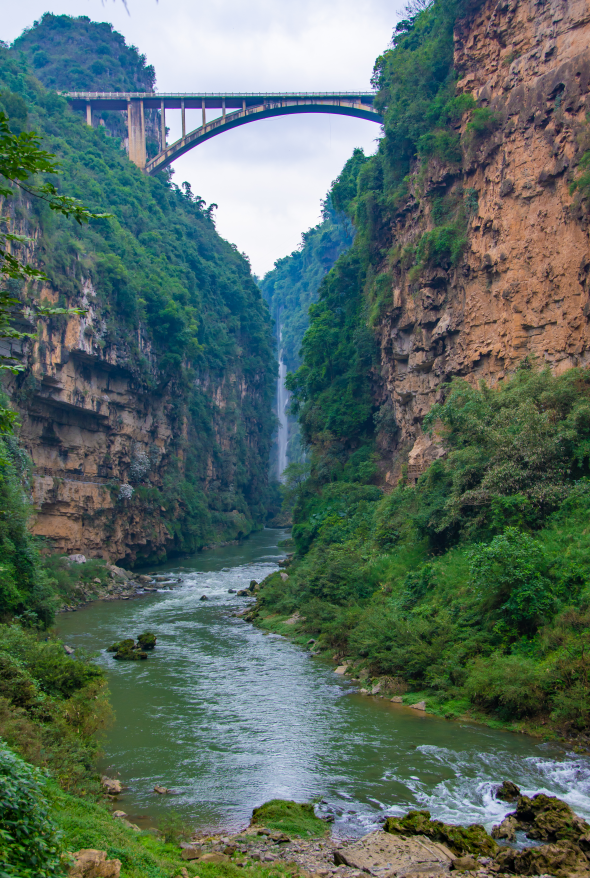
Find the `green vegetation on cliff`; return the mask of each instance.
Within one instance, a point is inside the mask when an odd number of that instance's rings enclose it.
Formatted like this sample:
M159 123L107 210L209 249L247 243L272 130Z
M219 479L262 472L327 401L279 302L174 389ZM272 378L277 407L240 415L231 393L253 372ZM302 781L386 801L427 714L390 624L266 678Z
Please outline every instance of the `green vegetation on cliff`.
M508 721L523 719L583 730L590 725L588 645L590 641L590 544L586 527L590 508L590 372L576 369L557 377L526 364L497 390L453 381L444 404L434 407L425 425L441 437L447 456L431 465L415 486L403 482L388 495L372 484L339 480L317 489L310 480L300 488L293 535L300 554L285 583L276 573L267 581L259 597L258 616L300 610L304 632L373 676L386 676L394 693L412 689L452 714L469 709Z
M175 187L166 173L156 178L147 177L128 161L119 141L100 126L89 128L55 92L45 90L22 58L38 42L63 78L84 47L84 64L101 57L101 45L119 45L121 38L105 26L66 17L45 16L39 25L27 31L15 49L0 49L0 99L12 123L41 134L43 147L56 155L61 165L57 188L112 216L81 228L51 212L44 203L15 197L5 209L16 227L35 238L34 258L59 296L59 305L90 305L96 314L91 331L98 356L114 356L133 376L138 394L147 399L168 395L170 419L175 424L162 480L157 486L137 472L130 507L164 520L173 551L193 551L209 543L247 533L264 521L268 496L267 463L273 424L270 403L273 390L274 365L270 317L245 259L216 233L211 210L187 186ZM121 45L112 88L131 86L117 71L130 69L148 80L153 75L136 52ZM15 396L23 407L36 391L36 379L28 367L15 382ZM39 295L38 284L12 290L26 305ZM224 386L225 409L222 414L212 397L218 386ZM232 435L231 448L225 449L219 439L220 430ZM51 318L53 329L64 325L64 317ZM101 87L109 88L108 69ZM238 391L242 380L248 393Z
M354 675L383 680L383 689L454 716L469 711L490 721L517 722L584 733L590 725L587 647L590 634L590 558L586 524L590 500L590 373L576 369L557 377L525 360L516 374L494 389L454 380L423 425L444 447L445 457L432 464L413 486L403 477L389 494L379 485L379 452L386 441L395 450L398 427L381 378L381 359L373 329L392 303L392 277L401 271L413 292L425 268L454 268L461 258L473 209L474 192L433 186L426 194L421 187L430 161L455 169L474 146L493 132L499 121L469 95L455 96L453 33L457 18L478 5L457 0L436 0L397 25L391 47L378 59L375 69L376 103L384 114L384 134L375 157L354 154L331 190L332 205L350 217L356 232L354 243L323 280L302 345L303 363L288 379L310 463L310 477L289 491L297 496L293 512L296 555L286 581L274 574L263 586L254 615L264 624L286 633L294 631L348 662ZM414 238L402 246L391 231L406 209L420 209L427 220L416 225ZM297 610L302 620L281 629L281 620Z

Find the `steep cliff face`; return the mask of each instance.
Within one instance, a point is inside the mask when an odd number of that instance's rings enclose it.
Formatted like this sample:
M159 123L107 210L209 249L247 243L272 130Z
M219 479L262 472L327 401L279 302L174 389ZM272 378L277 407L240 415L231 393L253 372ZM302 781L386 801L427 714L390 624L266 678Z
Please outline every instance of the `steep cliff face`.
M216 233L211 209L185 185L180 189L165 175L149 179L128 161L119 141L101 126L89 127L54 93L46 91L15 52L0 48L0 89L7 105L19 108L22 124L40 133L44 147L60 157L62 190L113 216L82 227L52 214L42 202L15 197L0 206L12 229L31 236L25 257L44 270L50 282L13 287L23 304L21 326L38 334L12 351L24 368L5 386L21 419L20 438L32 458L35 508L34 531L56 549L130 563L175 552L195 551L206 545L243 536L264 523L268 496L268 461L273 420L271 410L274 370L270 318L246 259ZM26 323L27 305L42 300L84 312L56 316L35 326ZM87 31L87 22L69 18L71 27Z
M590 5L587 0L519 0L493 1L460 20L455 28L454 66L459 78L457 92L471 94L486 112L478 129L464 114L461 125L463 156L459 163L433 158L413 175L409 195L391 223L389 234L398 250L378 267L392 281L391 300L382 310L377 328L381 349L382 394L391 398L399 433L397 448L412 445L424 416L441 395L441 385L455 375L495 382L507 375L526 355L534 355L557 371L590 362L590 244L588 214L570 189L580 157L590 146ZM426 259L411 271L404 262L403 248L420 253L420 238L437 227L436 210L449 209L461 201L463 228L455 226L454 233L465 237L462 258ZM432 458L422 447L413 467L418 474ZM391 484L397 480L400 468L394 465L386 475Z

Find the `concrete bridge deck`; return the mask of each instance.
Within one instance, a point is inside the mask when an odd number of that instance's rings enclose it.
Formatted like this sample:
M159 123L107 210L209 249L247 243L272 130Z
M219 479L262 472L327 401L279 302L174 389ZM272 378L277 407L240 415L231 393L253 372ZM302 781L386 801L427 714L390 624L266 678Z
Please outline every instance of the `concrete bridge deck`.
M126 111L129 140L129 158L139 167L153 175L169 165L178 157L199 144L225 131L263 118L300 113L326 113L351 116L379 123L384 121L373 105L374 92L343 92L242 93L117 93L71 92L63 94L75 109L85 109L87 124L92 125L93 112L104 110ZM145 110L156 110L160 112L160 152L148 162L146 154ZM181 109L182 137L171 145L166 145L166 126L165 115L167 109ZM200 109L202 113L202 125L190 132L186 132L186 109ZM221 115L207 123L206 114L207 109L221 109Z

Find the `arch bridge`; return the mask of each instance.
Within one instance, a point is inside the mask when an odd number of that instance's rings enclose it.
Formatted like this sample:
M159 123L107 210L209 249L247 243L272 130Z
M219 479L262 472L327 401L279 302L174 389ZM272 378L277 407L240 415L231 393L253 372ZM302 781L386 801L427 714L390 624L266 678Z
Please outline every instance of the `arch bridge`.
M128 144L129 159L148 174L154 174L171 164L174 160L194 147L219 134L244 124L271 117L301 113L324 113L350 116L380 123L384 120L373 106L374 94L370 92L350 92L258 93L224 93L216 94L170 93L166 94L73 92L63 93L73 108L85 110L87 124L92 125L93 112L118 110L127 112ZM145 110L160 110L160 126L159 130L160 152L153 158L147 161ZM168 109L181 110L182 137L170 146L166 142L166 113ZM189 108L202 111L202 123L198 128L186 133L186 112ZM221 114L207 123L206 115L209 109L221 110Z

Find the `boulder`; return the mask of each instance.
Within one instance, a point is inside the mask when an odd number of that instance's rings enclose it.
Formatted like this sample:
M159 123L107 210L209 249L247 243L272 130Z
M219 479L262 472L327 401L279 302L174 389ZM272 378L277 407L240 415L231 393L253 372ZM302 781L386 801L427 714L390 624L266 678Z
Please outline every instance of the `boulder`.
M117 795L121 793L123 788L121 782L117 779L112 779L102 775L101 783L108 793L112 795Z
M169 789L164 787L160 785L155 785L154 788L154 792L155 792L162 795L170 792Z
M514 817L509 815L498 825L496 825L492 828L491 835L494 839L504 839L513 843L516 839L516 831L518 827L518 823Z
M479 867L477 860L474 857L468 856L456 858L451 862L451 870L462 872L469 871L477 871Z
M86 563L87 560L85 555L81 554L72 554L68 556L69 562L73 563L82 564Z
M509 802L516 801L521 794L520 790L517 785L510 781L505 781L496 789L495 797L500 800Z
M553 842L563 840L577 841L581 837L590 832L590 825L575 814L567 803L557 798L541 793L530 798L522 795L518 798L516 811L511 816L515 818L519 828L523 829L529 838L541 841Z
M65 653L68 655L72 655L74 653L74 649L73 648L69 646L64 644L63 648Z
M207 601L210 599L205 595L203 595L200 597L200 601Z
M124 811L120 810L115 810L112 814L113 817L119 819L123 819L127 818L128 815Z
M376 695L380 693L381 689L381 685L382 684L378 683L372 687L371 692L372 695Z
M150 632L145 632L137 636L137 641L138 647L143 650L152 650L155 648L157 640L156 636Z
M242 589L237 591L237 596L250 596L250 594L248 590Z
M231 588L229 590L228 588L228 593L231 594L235 594L236 592L236 590Z
M284 582L288 580L289 579L289 575L284 571L281 571L279 575L280 575L281 580Z
M391 702L394 703L402 704L403 703L403 699L402 696L395 696L391 698Z
M346 673L348 666L347 664L344 664L337 667L334 672L335 673L339 675L343 675Z
M409 875L415 873L426 875L448 872L453 858L451 851L443 845L423 837L409 838L396 837L381 831L376 831L365 836L358 841L334 850L334 865L344 865L380 877L386 875Z
M495 865L500 871L529 876L538 875L550 875L556 878L588 878L590 874L589 864L580 848L571 842L561 842L557 844L549 844L523 850L517 850L510 848L503 848L496 856L494 860Z
M201 847L195 847L189 846L182 851L181 858L186 861L196 860L200 858L202 853Z
M230 857L222 853L214 852L202 854L198 859L198 862L203 863L222 864L226 864L231 862Z
M411 708L420 711L426 711L426 701L422 701L417 703L410 705Z
M481 824L472 824L467 827L447 824L437 820L431 820L430 812L426 810L413 810L403 817L388 817L384 825L385 832L397 835L413 836L418 835L426 837L449 848L455 856L462 856L466 854L472 854L484 856L494 855L498 850L498 845Z
M72 854L75 863L69 870L68 875L72 878L119 878L121 869L121 861L117 859L109 860L105 859L107 855L106 851L91 849L82 849Z

